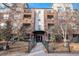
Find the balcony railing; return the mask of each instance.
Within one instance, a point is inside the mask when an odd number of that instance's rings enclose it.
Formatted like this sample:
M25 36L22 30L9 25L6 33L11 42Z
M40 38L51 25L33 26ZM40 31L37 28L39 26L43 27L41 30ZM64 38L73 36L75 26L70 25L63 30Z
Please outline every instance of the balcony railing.
M24 9L24 12L27 13L32 13L32 11L28 9Z
M54 13L54 10L52 9L47 9L47 13L50 14Z

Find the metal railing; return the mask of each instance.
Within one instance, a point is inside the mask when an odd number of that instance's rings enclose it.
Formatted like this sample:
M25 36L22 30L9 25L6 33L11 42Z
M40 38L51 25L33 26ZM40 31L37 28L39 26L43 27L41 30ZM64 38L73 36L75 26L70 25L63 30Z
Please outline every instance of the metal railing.
M45 47L46 48L48 53L49 53L49 41L47 40L48 41L44 40L42 42Z
M36 44L36 43L35 39L29 39L28 44L28 54Z

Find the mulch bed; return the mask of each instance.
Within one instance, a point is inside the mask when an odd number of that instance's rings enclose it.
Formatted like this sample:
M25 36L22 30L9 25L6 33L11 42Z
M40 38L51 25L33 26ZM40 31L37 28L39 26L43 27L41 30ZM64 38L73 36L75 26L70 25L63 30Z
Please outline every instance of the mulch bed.
M53 51L53 43L50 43L49 46L49 52L54 53L69 53L69 49L65 47L64 48L64 43L55 43L55 47ZM79 43L71 43L70 46L70 53L79 53Z
M20 41L18 42L17 42L12 45L10 45L10 49L8 50L2 51L1 50L0 55L12 55L17 53L21 54L19 53L27 53L28 51L28 42L24 42Z

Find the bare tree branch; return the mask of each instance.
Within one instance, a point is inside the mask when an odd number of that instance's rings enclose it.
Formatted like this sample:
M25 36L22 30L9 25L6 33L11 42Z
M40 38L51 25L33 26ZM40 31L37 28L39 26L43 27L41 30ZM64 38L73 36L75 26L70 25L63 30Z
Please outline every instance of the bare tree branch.
M8 8L15 11L16 10L11 7L6 4L8 3L1 3L4 5Z

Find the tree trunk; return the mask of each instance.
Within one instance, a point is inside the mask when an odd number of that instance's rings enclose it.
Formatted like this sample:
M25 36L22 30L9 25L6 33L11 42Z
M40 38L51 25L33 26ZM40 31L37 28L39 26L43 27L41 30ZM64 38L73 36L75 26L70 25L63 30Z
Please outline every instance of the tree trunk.
M64 38L64 47L67 47L68 42L67 44L67 40L68 39Z

